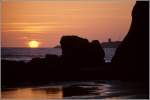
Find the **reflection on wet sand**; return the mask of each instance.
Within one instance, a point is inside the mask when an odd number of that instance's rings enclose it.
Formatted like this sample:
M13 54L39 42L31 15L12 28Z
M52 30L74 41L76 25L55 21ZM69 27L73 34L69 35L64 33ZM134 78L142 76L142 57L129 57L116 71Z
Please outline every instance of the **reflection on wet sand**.
M12 89L2 90L2 98L21 99L43 99L59 99L63 98L68 99L94 99L92 98L99 99L117 99L115 98L126 99L132 98L134 99L139 98L143 99L144 98L148 98L148 90L146 85L138 82L103 82L105 83L99 82L101 83L97 82L68 82L66 83L60 83L60 85L51 85L34 87L28 88L26 87L22 88L18 88Z
M62 87L58 86L56 87L41 88L19 88L15 90L11 90L11 89L7 91L3 91L2 94L2 98L17 98L26 99L30 99L35 98L33 99L39 98L46 99L50 98L57 99L55 98L60 99L63 97Z
M68 87L64 87L63 90L64 99L65 98L78 98L76 99L80 98L83 99L88 98L86 99L90 98L88 99L92 98L90 99L95 98L104 98L108 96L109 96L111 89L111 85L104 83L106 84L100 83L98 83L93 85L89 84L91 85L87 84L73 85L72 85Z

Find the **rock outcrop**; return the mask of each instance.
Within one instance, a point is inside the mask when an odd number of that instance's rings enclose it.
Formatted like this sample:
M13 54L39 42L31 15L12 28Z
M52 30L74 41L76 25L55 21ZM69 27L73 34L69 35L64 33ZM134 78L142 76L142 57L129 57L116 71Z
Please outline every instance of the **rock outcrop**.
M78 67L85 67L93 65L94 66L98 66L98 64L100 64L104 63L104 52L99 42L99 41L96 40L91 43L86 39L78 37L79 36L64 36L61 38L60 45L61 43L62 53L62 58L64 59L63 63L64 62L68 65L72 65Z
M96 65L104 64L105 60L104 62L105 53L101 45L98 40L93 40L90 44L90 49L91 55L90 55L92 63Z
M132 21L130 29L128 33L121 44L117 49L115 55L112 60L112 63L118 72L122 74L127 75L131 77L144 78L148 78L149 64L149 2L147 1L137 1L133 9L132 14Z

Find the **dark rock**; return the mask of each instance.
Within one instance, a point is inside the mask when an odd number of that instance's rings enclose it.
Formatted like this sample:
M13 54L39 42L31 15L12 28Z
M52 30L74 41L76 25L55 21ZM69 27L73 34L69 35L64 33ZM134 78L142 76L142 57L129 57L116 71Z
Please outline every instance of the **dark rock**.
M81 38L77 36L63 36L60 41L61 46L62 50L62 54L63 64L65 64L66 68L67 66L72 67L71 69L75 69L74 68L77 69L77 66L79 69L82 65L82 67L87 65L88 60L87 55L89 51L88 52L89 48L89 41L86 39ZM73 67L74 66L76 67Z
M133 9L132 14L132 21L130 29L128 33L121 44L117 49L115 55L112 60L112 63L118 72L125 75L132 77L132 76L138 78L148 78L149 65L149 2L147 1L137 1Z
M63 36L61 39L60 44L61 42L62 54L64 56L69 56L76 55L76 52L78 56L78 53L84 53L84 50L87 49L88 49L89 45L89 41L86 39L81 38L77 36Z
M50 54L47 54L44 59L46 61L44 62L53 63L59 63L59 56Z
M91 50L91 55L90 55L92 63L95 64L99 65L100 64L104 64L105 61L104 60L105 54L103 48L102 49L101 45L98 40L93 40L90 44L90 50L91 48L90 52Z
M85 67L93 65L95 65L95 66L99 64L100 63L104 63L104 52L99 42L99 41L96 40L91 43L86 39L78 37L79 36L64 36L61 38L60 45L61 43L62 53L62 58L63 58L65 63L71 65L73 65L77 67Z

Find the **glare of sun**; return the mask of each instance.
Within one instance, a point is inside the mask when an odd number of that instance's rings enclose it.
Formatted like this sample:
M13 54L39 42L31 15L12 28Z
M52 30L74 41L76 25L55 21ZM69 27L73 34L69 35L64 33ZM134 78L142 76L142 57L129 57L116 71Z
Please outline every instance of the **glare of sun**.
M39 46L39 42L34 40L33 41L29 41L28 45L29 45L30 48L38 48Z

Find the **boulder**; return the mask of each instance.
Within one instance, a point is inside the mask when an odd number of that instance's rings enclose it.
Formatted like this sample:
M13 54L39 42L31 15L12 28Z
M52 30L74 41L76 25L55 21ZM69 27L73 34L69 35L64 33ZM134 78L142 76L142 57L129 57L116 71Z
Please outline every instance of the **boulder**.
M94 40L90 43L90 47L91 55L90 54L92 63L97 65L104 64L105 60L104 62L105 53L101 45L98 40Z
M104 63L104 52L99 42L96 40L91 43L86 39L76 36L64 36L61 38L60 45L61 43L62 53L62 57L65 63L73 66L80 67L85 67L95 65L100 63Z

